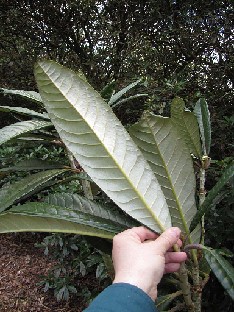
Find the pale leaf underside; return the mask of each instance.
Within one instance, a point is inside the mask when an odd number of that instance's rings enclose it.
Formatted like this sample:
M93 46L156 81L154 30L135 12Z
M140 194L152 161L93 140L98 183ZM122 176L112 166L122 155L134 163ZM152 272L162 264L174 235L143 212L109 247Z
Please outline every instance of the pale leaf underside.
M52 125L50 122L40 120L28 120L30 121L26 121L18 122L9 126L3 127L5 128L0 129L0 145L20 136L31 132L37 130L48 127Z
M137 147L108 105L92 87L76 75L71 71L57 64L50 61L42 61L37 64L35 71L37 81L41 96L52 121L66 146L70 150L97 185L106 192L109 197L122 209L134 218L156 231L160 232L171 226L169 210L164 196L156 178L150 167Z
M196 185L192 161L189 152L171 119L153 115L154 114L145 114L139 123L130 127L130 133L132 137L141 150L145 158L146 158L155 174L161 186L169 208L172 220L172 225L180 227L183 233L188 235L191 221L196 212L195 193ZM200 231L198 230L192 240L195 241L199 241Z
M179 98L176 98L172 101L171 106L171 120L176 127L180 135L183 139L186 144L188 149L189 149L189 152L197 156L197 157L201 157L202 152L201 151L201 146L199 129L196 117L193 113L189 111L185 111L185 104L183 100Z
M45 114L39 113L30 109L22 107L16 107L4 106L0 106L0 111L5 112L10 112L25 115L32 117L40 118L43 119L47 120L49 119L47 115L48 114Z
M196 115L199 126L201 137L202 144L203 150L203 154L205 155L209 155L210 150L211 138L211 134L210 115L207 103L204 99L200 99L196 104L194 110L195 115Z
M42 102L40 94L34 91L15 90L4 89L0 89L6 94L8 94L20 96L29 100L31 100L41 104Z

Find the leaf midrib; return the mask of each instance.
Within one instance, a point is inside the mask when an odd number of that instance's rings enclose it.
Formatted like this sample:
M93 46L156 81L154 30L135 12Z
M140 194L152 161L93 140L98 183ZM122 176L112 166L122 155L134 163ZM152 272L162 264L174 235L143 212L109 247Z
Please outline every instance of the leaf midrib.
M197 148L196 144L194 142L193 138L191 136L186 123L185 122L185 118L182 118L183 123L186 130L186 133L189 134L190 142L192 142L192 144L194 148L194 151L195 149L197 155L200 155L201 153ZM189 113L193 114L190 112L189 112ZM184 115L184 112L183 113Z
M220 260L216 255L216 251L215 251L210 248L205 247L207 246L203 246L203 250L204 248L206 252L207 250L208 256L209 254L210 253L222 268L225 268L226 276L227 274L227 279L232 282L234 280L231 278L232 274L231 273L225 265L223 266L223 261L224 263L225 264L224 260L221 257L221 262Z
M189 230L186 222L184 218L181 206L177 198L176 194L174 190L173 184L171 179L171 175L169 173L165 162L162 156L160 148L158 147L159 154L161 159L164 166L163 167L166 172L168 179L169 182L171 186L171 190L175 198L175 201L178 208L179 213L181 217L182 223L185 229L187 235L189 240L191 244L192 243ZM152 128L148 119L147 117L146 119L147 123L152 135L156 146L158 146L156 141L155 138Z
M114 157L112 157L105 145L101 144L101 145L109 156L113 161L116 166L117 167L128 182L131 187L143 203L147 210L149 211L153 218L157 223L161 231L165 231L165 228L157 217L150 208L142 196L137 190L135 186L132 184L131 180L129 180L127 176L118 163ZM74 106L72 106L63 91L58 88L56 82L52 81L47 73L46 73L43 68L43 71L48 78L50 83L54 84L53 85L59 92L64 98L69 105L70 106L75 109L80 116L81 116L82 120L78 122L83 122L87 124L90 129L91 129L93 134L95 135L99 142L101 142L100 138L98 136L93 130L89 124L87 123L83 117L77 110ZM62 119L66 121L67 120L60 117L58 118ZM51 101L49 100L48 100L49 102ZM87 110L86 113L88 110L87 108ZM72 143L75 144L77 143Z

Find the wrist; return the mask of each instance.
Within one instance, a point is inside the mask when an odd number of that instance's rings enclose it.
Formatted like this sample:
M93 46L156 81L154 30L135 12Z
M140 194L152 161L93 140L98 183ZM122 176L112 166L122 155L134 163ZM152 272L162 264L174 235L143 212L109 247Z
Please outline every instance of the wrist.
M115 276L114 281L113 279L113 284L120 283L124 283L132 285L137 287L143 291L145 293L154 301L157 299L157 285L147 285L147 283L145 283L143 279L137 279L131 276L127 276L125 275L123 276Z

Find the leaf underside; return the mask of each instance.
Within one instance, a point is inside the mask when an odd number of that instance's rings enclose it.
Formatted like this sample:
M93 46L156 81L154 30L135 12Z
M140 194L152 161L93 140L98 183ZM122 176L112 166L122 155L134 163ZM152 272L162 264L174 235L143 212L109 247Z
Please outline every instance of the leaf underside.
M120 122L116 117L109 106L91 86L73 72L51 61L39 61L35 68L35 74L41 96L51 119L61 138L67 147L94 181L120 208L139 221L154 230L160 232L171 226L170 214L166 201L159 184L155 176L150 167L137 147Z
M52 125L50 122L39 120L31 120L27 121L24 121L15 123L9 126L3 127L5 128L0 129L0 145L20 136L29 133L33 131L42 129L48 127Z
M146 112L143 116L140 122L134 125L130 129L130 135L141 150L145 158L149 163L161 186L169 208L172 220L172 225L180 227L184 234L189 235L189 226L197 210L196 206L195 197L196 184L192 160L188 148L184 143L183 138L178 131L172 119L154 115ZM200 238L200 227L194 233L192 241L194 242L198 242Z
M121 100L120 100L112 105L111 104L112 109L116 108L116 107L121 105L131 100L138 99L136 98L145 97L149 95L147 94L135 94L137 95L130 96Z
M42 100L40 94L34 91L15 90L5 89L0 89L1 90L6 94L8 94L20 96L29 100L34 101L40 104L42 103Z
M189 111L185 111L185 105L184 101L180 98L176 98L172 101L171 106L171 119L174 125L176 126L177 130L184 141L190 153L196 155L196 156L201 158L202 155L199 128L195 114Z
M206 103L205 99L199 99L195 106L194 111L195 114L197 118L200 130L202 144L203 152L204 155L209 155L211 142L211 131L210 118L210 114L208 108L207 101Z
M49 120L48 116L44 112L44 114L36 112L36 111L31 110L27 108L21 107L16 107L4 106L0 106L0 111L5 112L11 112L24 115L31 117L34 117L42 119Z
M118 92L112 95L108 103L111 106L115 103L120 100L123 95L136 86L141 82L141 79L137 80L137 81L130 84Z

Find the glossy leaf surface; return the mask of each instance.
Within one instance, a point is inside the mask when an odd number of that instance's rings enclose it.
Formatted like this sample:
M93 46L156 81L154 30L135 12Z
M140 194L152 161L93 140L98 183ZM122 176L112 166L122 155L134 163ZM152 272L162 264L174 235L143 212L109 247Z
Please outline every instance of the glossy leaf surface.
M31 216L40 217L46 217L53 218L76 223L93 227L98 229L105 230L111 233L117 233L122 231L126 229L126 226L120 225L119 223L100 217L95 216L88 213L84 213L77 210L74 210L46 203L38 202L29 202L22 205L12 207L9 211L9 213Z
M213 249L203 246L203 250L205 255L205 257L211 268L214 274L215 274L219 281L234 301L234 269L229 262L220 255L220 253Z
M37 173L26 177L21 179L21 180L10 185L6 190L6 192L3 192L0 197L0 212L4 211L6 209L15 203L19 202L20 200L24 198L24 199L33 194L37 192L43 188L47 182L64 173L68 170L66 169L53 169L55 170L50 170Z
M234 171L234 164L230 164L224 171L222 175L219 179L215 186L209 191L208 195L198 211L194 217L193 221L192 221L190 229L193 230L200 221L202 217L205 213L209 213L210 209L218 203L217 199L221 194L221 192L226 183L233 177Z
M56 164L45 160L37 159L27 159L29 160L24 160L17 163L15 166L3 168L0 169L0 172L21 171L40 170L56 169L65 167L65 165L60 164Z
M0 214L0 233L19 232L52 232L69 233L93 236L112 239L114 235L115 231L121 230L122 228L115 224L106 223L102 223L103 220L98 220L87 215L83 216L79 214L60 207L48 207L48 205L37 203L29 203L24 205L15 207L6 212Z
M54 193L56 194L51 194L44 200L50 204L78 211L106 219L119 223L126 227L131 227L139 225L133 219L132 221L122 213L121 215L117 210L110 207L103 206L91 200L89 200L84 197L77 195L79 194L59 193Z
M196 104L194 110L194 112L197 118L200 130L202 144L203 152L204 155L209 155L211 142L211 131L210 118L210 114L208 108L207 101L206 103L205 99L199 99L199 100Z
M157 308L159 311L163 311L168 308L169 304L176 298L182 295L182 291L177 291L177 292L163 296L159 296L157 299L157 303L156 304Z
M111 81L106 85L104 87L100 92L100 94L104 100L105 99L108 102L113 94L115 89L116 83L116 82L117 81L113 80Z

